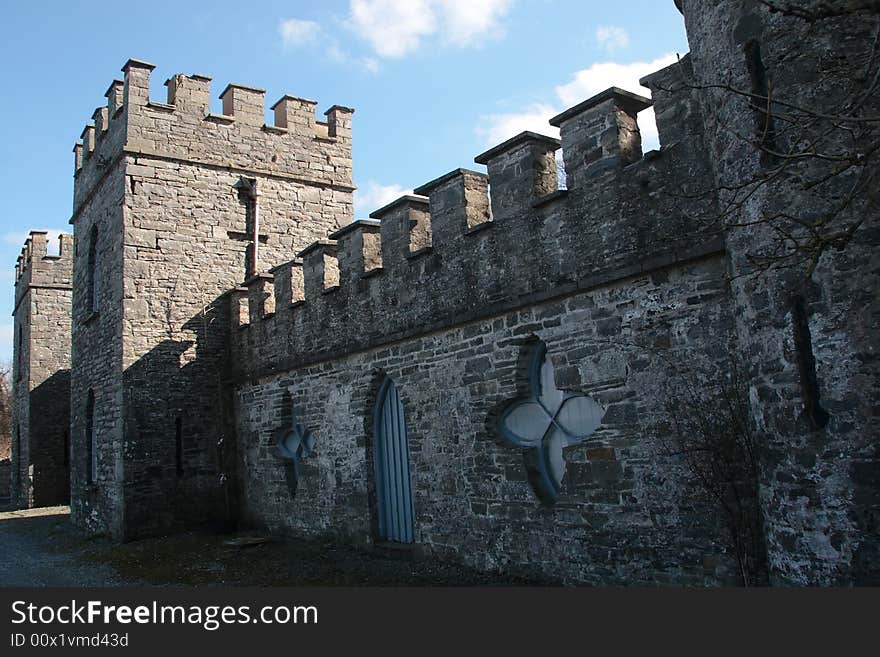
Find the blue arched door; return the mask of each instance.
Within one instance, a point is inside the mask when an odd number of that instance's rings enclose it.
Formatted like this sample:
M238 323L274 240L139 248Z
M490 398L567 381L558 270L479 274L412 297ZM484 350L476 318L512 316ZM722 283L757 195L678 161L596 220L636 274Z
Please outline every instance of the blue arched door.
M414 514L408 443L404 409L394 382L389 377L382 385L378 394L374 417L374 456L378 513L379 536L383 540L402 543L412 543L414 539Z

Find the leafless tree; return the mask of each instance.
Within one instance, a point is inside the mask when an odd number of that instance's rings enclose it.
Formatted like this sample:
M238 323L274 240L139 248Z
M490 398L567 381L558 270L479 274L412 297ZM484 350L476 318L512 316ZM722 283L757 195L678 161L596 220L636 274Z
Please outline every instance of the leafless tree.
M766 556L759 499L757 446L752 429L746 384L733 363L725 371L697 366L695 360L686 365L679 365L673 369L664 394L662 419L656 425L655 434L664 455L681 459L705 499L721 513L729 546L738 566L740 582L745 586L764 585L767 581Z
M10 457L11 443L12 413L11 367L5 364L0 364L0 461Z

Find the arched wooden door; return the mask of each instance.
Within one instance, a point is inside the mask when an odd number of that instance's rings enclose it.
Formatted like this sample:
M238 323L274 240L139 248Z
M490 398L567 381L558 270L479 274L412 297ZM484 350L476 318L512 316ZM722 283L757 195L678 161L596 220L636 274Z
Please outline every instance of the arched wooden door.
M394 382L389 378L384 381L380 389L374 414L374 456L378 514L379 535L382 540L403 543L414 543L414 513L407 432L403 405Z

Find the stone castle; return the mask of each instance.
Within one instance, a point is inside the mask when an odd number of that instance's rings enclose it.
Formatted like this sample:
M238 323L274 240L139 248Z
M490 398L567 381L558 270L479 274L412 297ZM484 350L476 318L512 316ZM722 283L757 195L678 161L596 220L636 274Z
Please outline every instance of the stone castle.
M839 72L867 66L873 23L860 16L811 23L745 0L682 0L691 54L642 80L652 100L614 87L555 116L560 140L526 131L475 158L488 172L455 169L353 223L352 109L334 104L318 122L313 101L286 95L273 105L274 125L264 124L264 90L230 83L221 94L223 114L210 113L210 77L177 74L167 81L167 103L148 97L152 64L130 59L75 147L73 235L62 235L59 256L47 256L46 234L33 230L16 268L13 495L21 506L69 502L74 523L123 540L205 526L251 526L281 534L325 536L367 545L401 544L483 569L501 569L569 582L607 584L736 584L748 562L760 583L810 585L880 583L878 524L878 231L876 205L848 204L859 220L846 245L790 267L756 267L778 232L767 213L815 209L824 201L774 173L794 141L784 117L813 106L820 124L853 92L854 77ZM675 427L700 425L699 402L734 374L745 385L745 432L754 439L755 471L744 468L715 497L679 441ZM759 519L750 535L731 528L724 499L728 490L754 491L736 508ZM637 113L653 105L662 148L643 154ZM846 112L877 117L876 93ZM713 430L723 435L736 417L719 406ZM559 189L556 154L561 147L567 188ZM695 396L680 396L681 376Z

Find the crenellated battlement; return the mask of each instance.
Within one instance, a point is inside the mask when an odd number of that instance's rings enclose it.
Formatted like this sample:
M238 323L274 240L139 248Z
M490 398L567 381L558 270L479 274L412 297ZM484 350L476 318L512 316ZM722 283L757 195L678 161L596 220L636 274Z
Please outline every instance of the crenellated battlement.
M643 156L637 114L652 105L651 100L618 88L609 89L557 115L549 123L560 128L561 139L526 131L475 157L476 164L486 165L487 173L459 168L435 179L370 214L371 221L354 222L301 251L296 259L248 282L232 294L238 310L232 313L239 350L239 369L243 375L255 375L282 365L288 367L394 340L410 333L428 331L539 300L567 294L724 249L717 236L698 233L699 217L712 210L711 202L682 198L669 193L681 177L693 175L693 151L685 162L681 140L697 127L681 124L696 112L686 87L669 88L664 84L688 62L684 60L647 80L663 88L658 94L662 150ZM566 168L568 190L558 190L556 152L561 148ZM697 166L707 166L704 152L697 152Z
M74 221L82 207L105 177L125 155L197 163L241 173L274 177L316 186L327 186L344 191L353 191L351 157L351 108L333 104L325 113L326 121L318 121L315 115L316 101L285 95L270 107L275 116L272 125L265 122L265 90L231 82L221 92L222 114L210 112L211 78L201 75L176 74L166 80L167 98L162 102L150 98L149 91L154 64L131 58L123 68L124 80L114 80L106 92L107 104L96 109L74 148L75 160Z
M15 296L16 304L31 286L70 288L71 284L73 253L73 235L64 233L59 235L59 255L48 255L48 231L31 230L16 261Z

